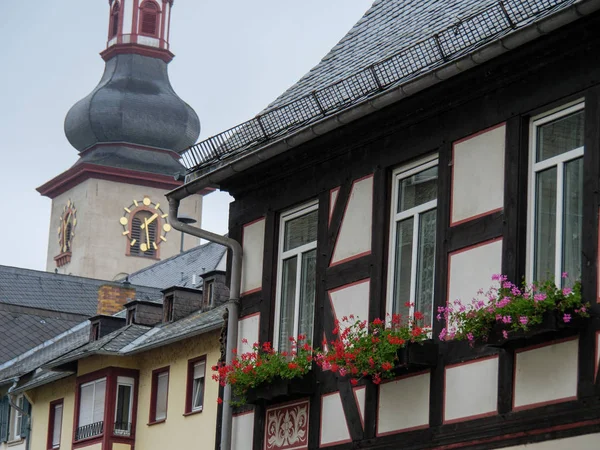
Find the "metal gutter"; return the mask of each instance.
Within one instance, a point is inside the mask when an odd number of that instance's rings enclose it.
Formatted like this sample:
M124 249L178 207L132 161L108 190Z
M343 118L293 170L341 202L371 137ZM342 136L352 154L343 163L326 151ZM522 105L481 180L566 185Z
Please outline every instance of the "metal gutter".
M379 110L461 73L471 68L484 63L578 19L600 10L600 0L581 0L520 29L510 33L462 57L425 74L397 86L335 114L324 118L289 135L274 141L268 145L252 150L240 157L224 164L213 171L201 175L180 187L173 190L166 196L170 199L179 200L199 192L206 187L219 187L223 181L282 153Z
M239 310L239 302L241 286L242 252L242 247L236 240L213 233L184 223L178 220L179 214L180 198L172 197L168 193L169 207L169 217L172 227L179 231L220 244L232 251L232 260L229 299L225 306L228 311L226 357L226 364L231 364L233 355L233 349L237 347ZM222 415L221 439L220 446L221 450L230 450L232 434L232 409L230 405L232 390L230 385L226 385L224 389Z
M8 389L7 396L9 401L9 405L20 413L21 415L29 418L28 423L28 431L27 436L25 436L26 441L25 448L27 450L29 450L30 446L30 439L29 432L31 429L31 418L29 412L24 410L16 404L16 399L13 392L17 387L19 381L19 377L13 378L13 385Z

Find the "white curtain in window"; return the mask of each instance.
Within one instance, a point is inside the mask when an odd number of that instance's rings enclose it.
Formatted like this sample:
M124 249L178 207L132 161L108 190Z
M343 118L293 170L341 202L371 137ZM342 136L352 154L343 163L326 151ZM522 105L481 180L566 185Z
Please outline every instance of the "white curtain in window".
M52 438L52 448L56 448L60 446L61 432L62 424L63 404L58 404L54 406L54 410Z

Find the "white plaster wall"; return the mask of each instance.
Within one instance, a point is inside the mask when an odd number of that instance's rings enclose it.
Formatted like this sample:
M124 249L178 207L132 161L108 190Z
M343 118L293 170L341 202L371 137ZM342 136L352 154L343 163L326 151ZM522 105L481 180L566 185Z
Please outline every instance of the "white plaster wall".
M126 256L127 240L122 234L123 228L119 222L124 212L123 207L129 207L134 199L141 201L146 195L155 202L160 203L163 212L168 213L168 202L165 196L166 190L111 181L95 179L88 179L70 190L58 196L52 200L47 261L46 271L54 271L56 264L53 258L60 253L57 233L63 209L69 199L73 201L77 210L76 214L77 222L72 247L72 258L70 263L58 269L59 273L70 274L87 277L111 280L118 274L134 272L157 262L156 259L132 256ZM161 260L177 255L180 250L181 233L173 229L167 235L167 241L160 244L159 256ZM194 218L201 224L202 208L202 196L196 195L182 201L180 211ZM185 250L199 245L199 239L188 235L185 238Z
M475 297L478 290L482 288L486 291L492 284L491 276L501 272L502 245L502 239L488 242L478 246L472 247L450 254L449 259L450 268L449 273L449 286L448 301L451 302L456 299L460 299L465 304L471 302L471 299Z
M223 256L217 265L215 269L215 270L222 271L226 271L227 263L227 252L225 252Z
M127 0L122 2L123 26L123 34L132 34L133 13L134 5L132 0Z
M565 450L569 449L574 450L598 450L600 447L600 434L588 434L570 438L566 438L522 445L507 447L503 450Z
M354 182L350 195L331 261L332 266L345 260L371 251L372 208L373 206L373 176Z
M242 245L243 247L243 260L242 271L241 292L242 294L257 290L262 287L263 259L265 227L265 219L260 219L243 227Z
M469 219L503 207L505 138L506 130L505 124L456 143L453 147L453 171L451 223L464 221Z
M232 431L232 450L252 450L254 422L254 412L251 412L233 416Z
M498 368L498 357L494 357L446 367L445 376L444 422L465 418L497 412Z
M321 429L320 446L324 446L348 442L351 440L339 392L322 396Z
M370 287L370 280L368 279L360 282L336 289L328 292L336 318L341 321L344 316L348 317L353 314L357 318L361 320L368 320L369 299ZM340 323L340 328L344 328L353 322L351 321L346 323Z
M517 353L515 357L515 381L514 404L515 408L547 402L576 397L577 393L578 361L578 339L559 343Z
M238 323L238 342L237 349L239 354L250 352L253 350L253 344L259 341L260 314L255 314L242 318ZM247 343L242 343L243 339L247 339Z
M353 390L359 411L362 423L363 423L363 429L364 427L365 404L366 394L366 389L363 385L362 387L357 387L353 389Z
M339 188L336 188L330 191L329 219L330 222L335 206L339 192Z
M138 43L144 45L158 48L160 47L160 43L159 39L147 36L142 35L138 35Z
M107 47L109 47L117 43L117 39L119 38L116 37L111 38L108 42Z
M384 383L379 386L379 403L377 433L380 435L429 425L430 374L425 373L406 377L393 381Z
M7 443L0 443L0 450L26 450L26 441L24 438L23 440L15 441Z

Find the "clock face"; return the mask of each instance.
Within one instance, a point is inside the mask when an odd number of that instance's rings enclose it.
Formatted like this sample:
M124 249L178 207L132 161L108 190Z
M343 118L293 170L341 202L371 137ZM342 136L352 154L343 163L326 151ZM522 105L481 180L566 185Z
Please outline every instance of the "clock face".
M128 242L128 254L136 256L156 257L160 244L167 241L167 234L171 230L171 226L168 222L168 213L165 213L160 207L160 203L156 203L146 196L141 200L134 199L130 205L123 208L125 214L118 220L123 228L122 235L126 237Z
M62 253L66 253L71 251L72 244L75 233L75 229L77 222L76 213L77 211L73 202L69 199L67 203L63 208L62 214L60 218L60 223L57 232L60 251Z

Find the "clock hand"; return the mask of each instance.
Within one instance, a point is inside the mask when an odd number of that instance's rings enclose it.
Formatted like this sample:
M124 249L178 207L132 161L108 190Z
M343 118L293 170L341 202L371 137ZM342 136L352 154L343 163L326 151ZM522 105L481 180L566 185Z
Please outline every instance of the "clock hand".
M146 222L146 225L148 225L155 220L158 216L158 215L156 212L154 215L149 218Z
M148 247L149 250L150 246L150 242L148 228L148 221L145 217L144 222L145 220L145 226L146 238L146 243Z

